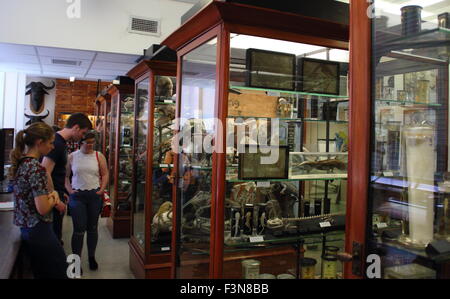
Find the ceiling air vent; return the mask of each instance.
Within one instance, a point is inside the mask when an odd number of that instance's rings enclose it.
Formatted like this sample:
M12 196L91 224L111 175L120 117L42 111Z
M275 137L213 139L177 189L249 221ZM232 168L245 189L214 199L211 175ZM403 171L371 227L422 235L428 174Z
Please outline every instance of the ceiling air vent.
M160 20L155 19L151 19L139 17L132 16L131 15L130 20L129 32L132 33L150 35L160 36Z
M82 62L80 61L69 60L57 59L52 59L52 64L57 65L74 66L80 66Z

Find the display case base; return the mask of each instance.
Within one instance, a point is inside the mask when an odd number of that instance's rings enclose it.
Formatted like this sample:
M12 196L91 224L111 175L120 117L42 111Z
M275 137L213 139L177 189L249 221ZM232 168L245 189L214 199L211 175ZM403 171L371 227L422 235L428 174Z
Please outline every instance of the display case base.
M242 261L248 259L253 259L258 260L261 264L260 273L267 273L276 275L288 273L289 269L296 269L296 263L298 256L297 250L292 246L280 246L282 247L274 248L254 249L237 252L224 253L223 276L224 279L242 279ZM209 272L209 257L205 255L203 258L199 258L198 255L187 253L183 253L181 257L181 267L177 269L177 278L186 279L206 279L210 278L208 274Z
M130 237L131 225L131 221L130 217L117 217L113 215L107 220L107 226L113 238L113 239L122 238L128 238Z
M169 253L156 256L154 256L155 261L158 261L158 263L146 264L145 263L141 255L142 253L140 249L137 248L132 239L129 243L130 249L130 253L129 260L130 268L136 279L171 279L171 270L170 255Z

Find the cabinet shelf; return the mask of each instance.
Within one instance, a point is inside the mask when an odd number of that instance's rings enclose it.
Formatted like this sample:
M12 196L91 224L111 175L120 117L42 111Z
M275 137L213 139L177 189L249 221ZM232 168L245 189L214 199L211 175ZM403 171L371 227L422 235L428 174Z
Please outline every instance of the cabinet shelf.
M235 183L256 182L284 182L293 181L291 182L298 181L318 181L341 180L346 180L348 176L347 174L303 174L301 175L294 175L287 179L257 179L247 180L231 179L226 181L229 183Z
M436 103L425 103L421 102L405 101L394 100L380 99L376 99L376 102L380 102L396 104L401 105L416 105L421 106L436 107L440 107L443 105Z
M376 246L379 246L392 249L397 251L397 250L406 252L409 254L417 256L427 260L430 260L437 264L444 263L448 263L450 260L450 254L430 255L426 253L425 249L416 249L408 248L398 241L394 240L390 241L380 239L382 238L377 238L374 242Z
M270 247L278 245L287 245L291 244L294 245L300 243L304 245L314 245L321 244L322 240L304 240L307 239L313 239L315 236L301 235L297 235L299 236L287 237L275 238L263 241L264 242L257 242L253 243L247 242L235 242L237 243L229 242L225 241L225 252L231 252L235 249L239 249L240 252L243 249L253 249L256 247L260 248L263 247ZM344 240L343 236L342 238L337 237L329 240L327 237L327 242L333 242L342 241Z
M428 58L449 61L449 50L447 47L450 43L450 29L440 27L434 29L424 30L417 34L406 36L402 36L391 39L379 45L378 50L379 53L385 52L389 52L397 50L406 54L411 53L410 49L419 49L414 53Z
M306 122L314 122L325 123L327 122L341 124L348 124L348 121L332 120L326 121L328 120L324 120L312 118L276 118L281 121L292 122L299 122L297 123ZM233 119L239 118L248 119L252 118L255 119L272 119L268 117L244 116L237 116L231 115L233 116L229 116L226 118Z
M196 166L187 166L184 168L190 168L198 170L208 170L208 171L212 170L212 167ZM156 164L152 166L154 167L152 168L174 168L174 164Z
M257 88L242 86L230 86L231 89L236 90L260 91L268 92L272 93L279 94L279 96L285 95L289 95L310 96L314 96L326 98L330 99L348 100L349 96L335 95L325 94L315 93L311 93L296 91L281 90L271 89L261 88Z

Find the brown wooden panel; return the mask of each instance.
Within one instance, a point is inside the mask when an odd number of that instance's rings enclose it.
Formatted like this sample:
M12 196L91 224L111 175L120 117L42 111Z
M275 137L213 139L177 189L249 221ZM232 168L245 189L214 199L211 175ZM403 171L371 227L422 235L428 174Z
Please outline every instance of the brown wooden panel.
M356 242L364 246L366 239L366 226L368 191L369 186L370 137L371 133L370 129L371 111L371 92L372 88L371 81L371 21L366 14L370 3L363 1L358 1L352 0L350 3L350 79L350 107L349 140L348 189L346 220L346 240L345 251L352 254L353 243ZM352 263L345 263L344 274L345 278L362 278L352 274ZM364 266L364 254L363 252L361 262Z
M57 93L56 98L56 102L55 102L57 106L64 105L70 105L72 102L72 96L70 95L58 95Z
M72 96L76 96L87 97L88 93L86 89L82 89L78 88L79 89L74 89L72 93Z
M256 92L245 92L240 95L229 93L228 110L228 114L232 116L241 116L266 117L270 118L277 117L276 110L277 110L278 98L271 96L267 96L265 92L261 91L260 93ZM264 102L264 105L261 105L261 102Z
M67 96L71 97L72 95L72 90L70 89L56 89L56 94L57 98L59 96Z
M283 246L283 247L268 249L259 249L229 253L224 253L223 278L230 279L242 279L242 266L241 262L246 259L255 259L261 262L260 273L268 273L276 275L285 273L289 270L296 269L297 254L295 249L290 246ZM192 279L209 279L209 260L208 256L199 257L197 256L184 253L183 256L179 274L177 278Z
M119 218L109 218L108 221L112 221L110 226L109 224L108 227L111 233L113 238L129 238L130 236L130 218L128 217L121 218L123 217Z
M70 103L70 102L68 103L63 103L55 105L55 111L68 112L70 112L73 108L73 107Z
M73 94L71 103L75 105L86 105L87 103L87 98L84 96L78 96L74 95Z
M240 4L216 1L213 1L185 23L161 43L168 46L173 49L178 50L191 40L222 22L229 24L246 27L258 27L259 35L265 32L270 31L274 34L280 35L291 40L298 41L298 36L303 36L316 37L316 41L321 44L325 41L332 41L341 42L338 48L346 48L349 37L349 26L321 19L267 9L263 8Z
M88 109L86 105L70 105L70 106L68 109L70 110L66 112L82 112L87 110Z
M130 268L136 279L144 279L146 275L145 276L145 271L144 266L140 257L137 253L134 248L130 242L130 253L129 260Z
M57 79L56 82L56 89L72 89L72 85L70 81L68 80L63 80Z
M170 279L170 275L171 267L163 267L165 268L154 269L148 270L147 268L146 273L146 279Z

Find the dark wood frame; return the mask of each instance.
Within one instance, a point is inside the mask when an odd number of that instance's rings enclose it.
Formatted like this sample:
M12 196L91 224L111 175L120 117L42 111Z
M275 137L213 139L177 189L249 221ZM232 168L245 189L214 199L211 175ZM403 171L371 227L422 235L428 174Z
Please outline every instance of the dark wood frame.
M107 93L104 94L99 96L98 96L95 102L98 107L99 107L98 112L98 117L103 117L102 135L101 146L101 150L102 154L104 154L106 158L110 158L106 156L106 144L107 136L106 138L107 130L106 126L107 122L107 116L110 111L111 107L111 95Z
M131 235L129 243L130 249L130 267L137 278L170 278L173 266L171 252L154 254L151 251L152 195L152 182L153 166L151 161L153 161L153 133L147 133L147 166L146 170L145 207L144 215L145 219L145 241L144 248L139 244L133 233L134 227L134 206L132 207L130 228L131 230ZM137 87L140 82L148 80L150 88L149 91L149 114L147 126L149 132L154 132L154 126L155 88L155 76L170 76L174 77L176 74L176 62L143 60L126 74L135 80L135 95L137 95L138 88ZM134 133L133 152L133 156L135 156L136 136L136 129ZM133 198L135 195L135 177L133 177ZM138 98L135 101L135 116L137 112ZM135 172L134 165L133 166L133 174Z
M107 224L113 238L128 238L130 235L130 225L131 211L117 211L117 205L121 198L120 198L118 190L119 172L119 166L120 144L121 136L119 131L121 122L121 100L124 95L134 95L134 85L112 85L105 91L111 96L111 108L114 102L116 104L115 119L111 119L110 134L112 133L112 127L115 127L115 136L110 136L109 141L110 150L109 155L109 164L113 163L113 171L110 175L110 182L113 178L114 186L114 190L110 190L110 195L114 200L112 208L111 215L108 219ZM114 150L112 150L112 140L115 140Z
M298 74L297 90L303 92L315 93L322 94L322 93L326 94L330 94L339 95L340 91L340 63L338 62L324 60L302 57L298 58L297 62ZM329 65L333 65L337 67L337 70L335 80L336 92L334 93L327 92L323 90L305 90L304 85L303 76L304 78L304 72L305 62L312 62Z
M295 90L296 86L295 82L296 66L296 57L294 54L277 52L257 49L249 48L246 52L246 64L247 72L246 81L247 79L246 85L250 87L261 88L281 90L287 90L291 91ZM252 78L259 76L252 73L253 69L253 65L252 56L253 53L259 53L270 54L276 56L283 56L292 58L292 76L291 81L292 79L291 86L293 87L287 89L281 88L274 86L268 86L258 85L252 84Z
M353 256L352 261L344 264L345 278L362 278L363 274L360 270L365 269L366 233L368 209L367 203L369 186L370 160L371 120L372 72L371 68L372 46L371 21L367 14L370 3L364 1L350 0L350 66L349 73L350 91L349 148L347 209L346 218L346 226L345 251ZM357 252L358 246L362 250ZM365 121L356 122L357 119Z
M177 30L161 43L177 51L178 58L177 79L177 118L180 114L181 98L182 65L181 65L183 56L213 38L217 36L216 91L216 117L222 121L226 119L228 111L228 102L230 47L230 32L311 44L333 48L348 49L349 35L349 26L315 18L239 4L217 1L213 1L192 17ZM226 163L224 147L226 143L225 134L222 130L217 129L216 134L215 145L218 150L213 155L213 160L211 208L211 225L209 271L209 278L223 278L224 249L224 201L226 174ZM174 225L172 241L172 248L176 248L176 234L179 229L176 225L176 198L174 198ZM172 268L172 277L176 278L176 267L175 264ZM176 261L176 250L172 250L172 262ZM173 196L177 197L177 182L175 182ZM178 158L176 155L175 168L178 169ZM364 172L366 178L368 172Z
M386 68L382 68L378 65L377 74L374 73L374 69L377 64L381 55L386 55L385 51L375 48L372 21L367 14L370 4L362 1L351 0L350 4L351 30L350 72L350 95L351 99L350 106L349 157L349 179L346 223L350 228L347 233L346 242L346 251L353 255L352 262L344 265L348 278L365 278L365 258L369 253L368 247L371 240L369 233L372 223L372 218L374 186L369 183L371 171L370 167L372 142L374 139L372 127L374 122L373 105L372 99L376 99L376 79L373 75L386 76ZM417 56L413 57L392 52L387 55L393 58L402 58L403 61L386 62L388 68L400 68L399 74L427 70L415 62L434 63L438 72L438 76L445 84L437 85L437 98L441 100L440 118L444 128L448 128L448 103L447 99L449 90L448 83L449 78L448 71L448 64L424 57ZM440 147L436 147L438 172L445 172L448 160L448 132L444 130L437 130L437 139L443 141ZM450 263L444 263L436 266L438 278L448 278L450 274ZM362 119L367 120L356 123L352 122L351 119ZM359 252L355 250L359 247Z

